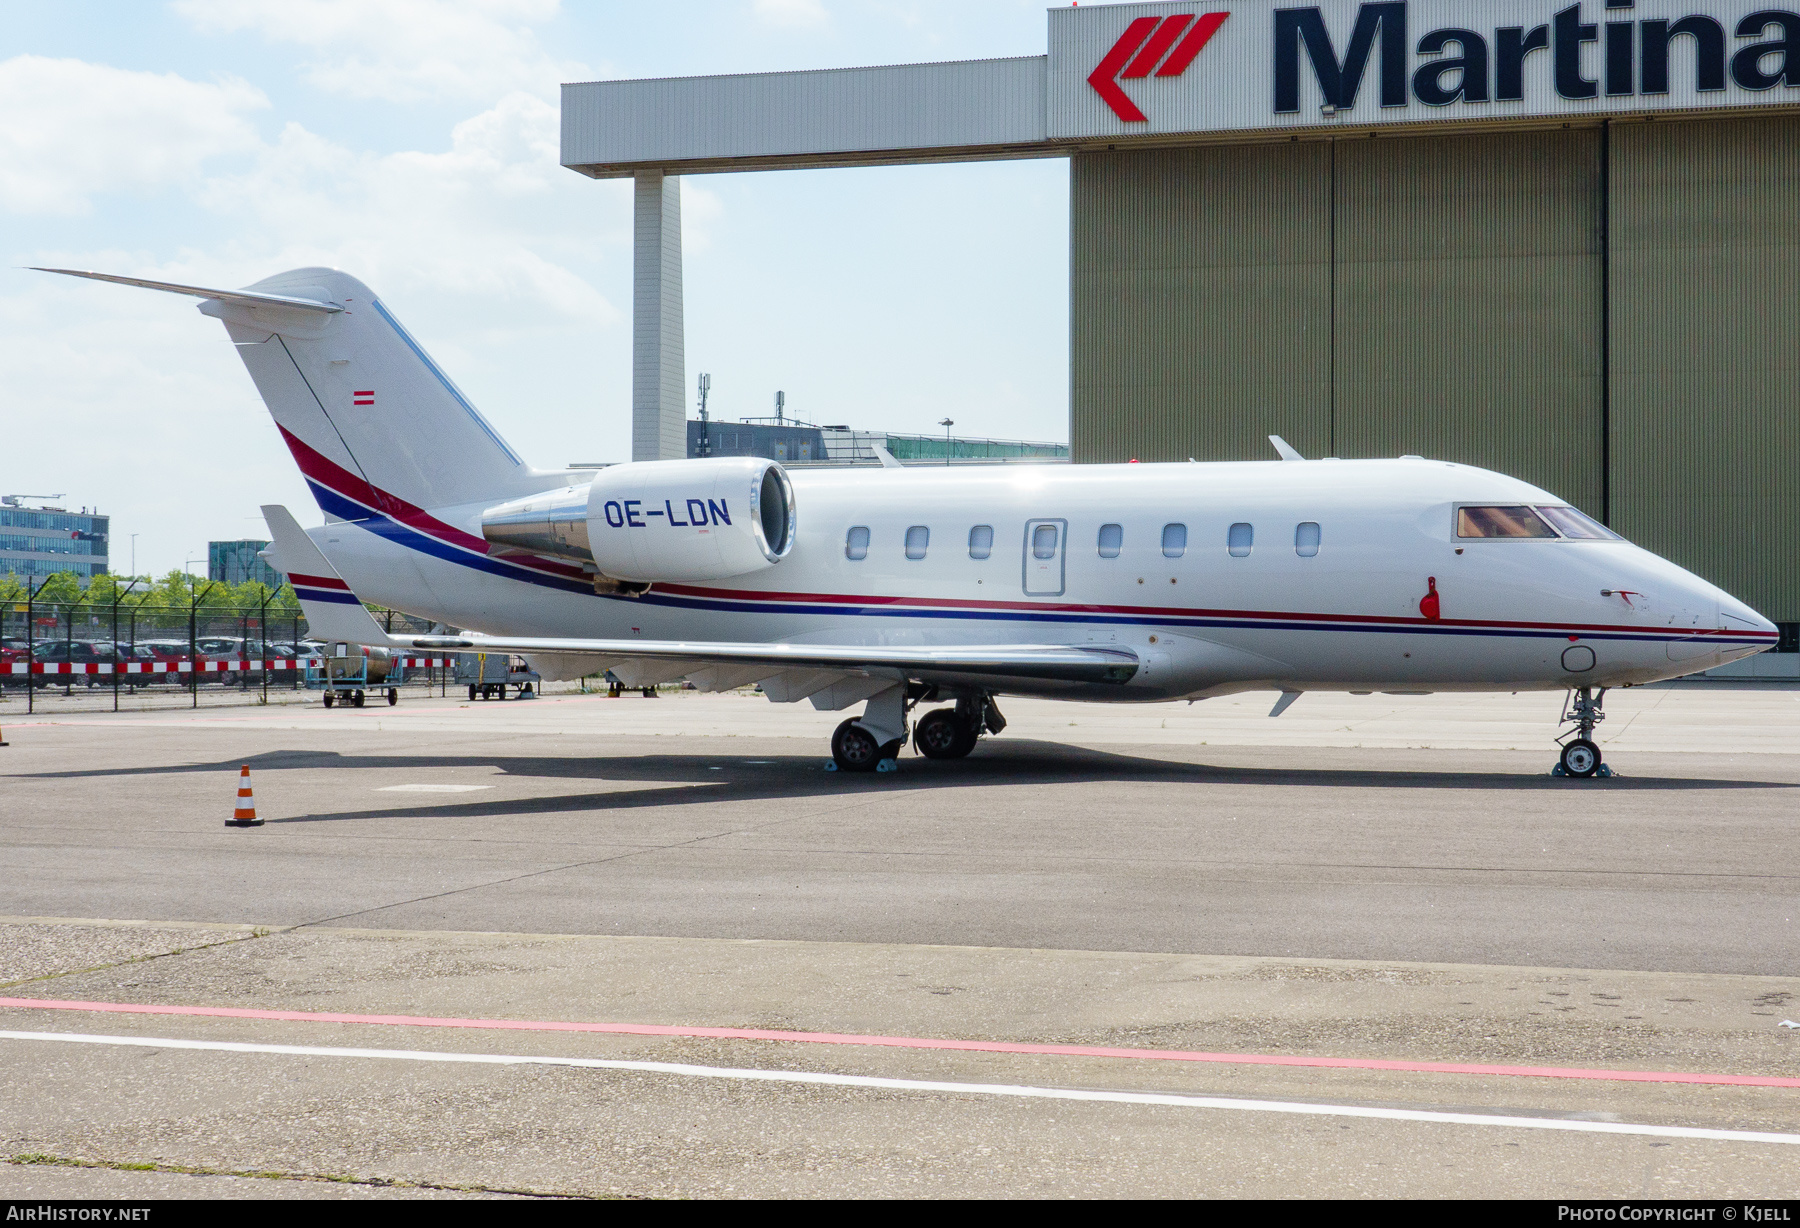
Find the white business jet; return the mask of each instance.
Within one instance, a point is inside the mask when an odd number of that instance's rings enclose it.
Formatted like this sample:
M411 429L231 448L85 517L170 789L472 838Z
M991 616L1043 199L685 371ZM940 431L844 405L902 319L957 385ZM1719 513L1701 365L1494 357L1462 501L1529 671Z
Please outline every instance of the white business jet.
M738 457L626 463L595 470L543 470L523 461L365 285L340 271L305 267L231 292L64 269L51 271L199 297L199 311L222 320L325 515L324 527L303 531L285 507L264 507L276 556L319 639L396 650L473 650L527 654L546 680L609 670L634 688L686 677L704 691L758 684L770 699L835 711L864 706L832 736L833 765L844 771L890 770L908 735L926 757L958 758L1005 725L994 698L1008 694L1118 703L1193 700L1257 689L1280 690L1275 716L1302 693L1569 690L1558 773L1579 778L1606 771L1592 736L1606 690L1688 674L1773 647L1778 629L1724 591L1625 540L1548 492L1492 471L1419 458L1309 461L1272 436L1281 459L1268 462L986 467L787 469L768 459ZM468 630L459 634L389 636L361 607L364 599Z

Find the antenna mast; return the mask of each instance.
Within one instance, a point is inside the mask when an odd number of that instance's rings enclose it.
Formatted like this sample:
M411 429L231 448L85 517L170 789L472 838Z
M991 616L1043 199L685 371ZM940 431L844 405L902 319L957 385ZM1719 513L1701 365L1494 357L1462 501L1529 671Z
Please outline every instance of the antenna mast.
M699 418L702 428L698 453L702 457L710 456L709 418L707 404L711 383L711 374L702 372L698 377L698 408Z

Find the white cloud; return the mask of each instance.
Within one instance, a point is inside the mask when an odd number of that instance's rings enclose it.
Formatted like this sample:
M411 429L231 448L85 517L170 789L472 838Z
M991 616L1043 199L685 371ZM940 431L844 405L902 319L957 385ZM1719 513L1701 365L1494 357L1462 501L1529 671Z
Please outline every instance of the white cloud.
M595 184L573 176L558 164L558 115L555 107L520 92L455 127L448 151L376 155L345 148L293 123L242 172L210 178L198 197L212 212L237 219L241 230L225 250L209 253L207 260L225 258L249 275L263 276L280 268L322 263L344 268L369 282L437 296L475 296L492 306L592 327L615 323L620 313L583 279L544 253L544 249L589 247L602 226L581 215L580 203L599 205ZM578 196L569 209L557 209L557 194Z
M402 102L449 98L490 99L518 89L549 99L563 81L581 79L586 73L582 64L558 59L545 49L532 27L557 16L559 0L281 0L176 0L174 8L203 33L257 32L271 42L297 44L319 56L304 66L303 77L316 87L338 95Z
M753 11L757 18L767 23L789 27L816 27L828 24L830 17L821 0L754 0Z
M180 229L150 252L118 249L106 220L93 224L91 245L9 245L7 264L81 267L201 285L240 286L284 269L317 264L340 267L372 284L522 453L543 463L619 455L628 445L626 364L610 356L625 345L621 313L588 277L629 255L630 182L595 183L559 167L557 108L529 94L515 93L455 126L445 149L378 154L337 143L292 122L273 141L251 142L211 174L193 174L180 185L190 203ZM27 272L0 273L0 385L24 412L12 416L0 455L0 489L70 490L73 503L98 502L119 516L117 535L140 531L139 568L166 570L214 538L263 534L254 517L259 502L284 501L305 519L313 506L223 330L180 298ZM71 452L71 439L93 443Z
M229 78L211 84L187 80L178 75L128 71L78 60L22 55L0 62L0 207L16 213L79 214L90 211L89 196L104 191L152 189L193 178L209 158L256 149L259 135L242 113L269 106L265 94L243 81Z

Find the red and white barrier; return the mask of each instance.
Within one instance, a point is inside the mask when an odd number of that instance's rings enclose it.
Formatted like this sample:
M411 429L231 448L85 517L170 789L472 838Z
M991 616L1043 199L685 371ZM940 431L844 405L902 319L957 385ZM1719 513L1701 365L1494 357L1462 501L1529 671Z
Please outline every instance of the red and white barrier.
M119 667L112 663L46 662L20 662L0 665L0 675L111 675L116 672L128 675L215 673L278 671L323 667L327 658L290 659L282 658L265 660L240 659L163 662L131 662ZM453 664L448 658L396 658L392 663L409 668L445 668Z

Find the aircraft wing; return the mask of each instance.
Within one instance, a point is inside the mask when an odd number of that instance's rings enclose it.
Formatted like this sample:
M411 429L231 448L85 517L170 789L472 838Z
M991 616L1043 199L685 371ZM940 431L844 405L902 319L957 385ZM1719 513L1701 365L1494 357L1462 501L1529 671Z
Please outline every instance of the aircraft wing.
M262 509L272 536L276 567L287 575L301 603L311 633L320 639L404 650L586 655L605 662L667 663L666 677L677 677L706 668L740 669L753 678L759 668L771 675L791 670L977 676L987 678L1124 684L1136 674L1140 662L1131 650L1111 645L1020 645L888 646L520 637L479 635L390 635L376 622L286 508L272 504Z
M483 636L383 636L379 643L400 649L590 655L608 660L692 662L698 665L765 666L773 671L791 669L854 671L874 669L914 673L982 675L988 677L1126 683L1138 672L1138 658L1131 651L1117 647L1048 645L886 646L585 639Z

